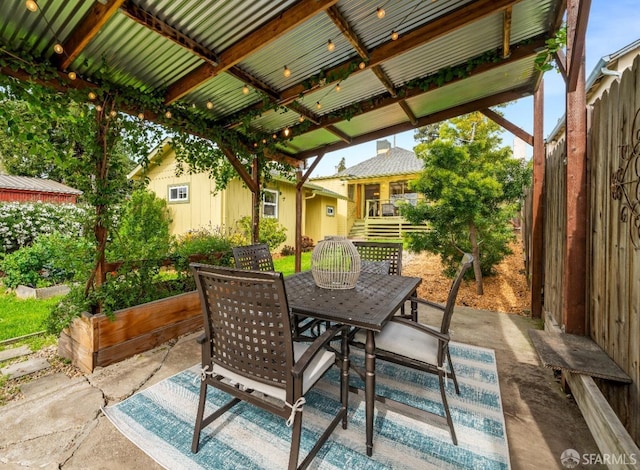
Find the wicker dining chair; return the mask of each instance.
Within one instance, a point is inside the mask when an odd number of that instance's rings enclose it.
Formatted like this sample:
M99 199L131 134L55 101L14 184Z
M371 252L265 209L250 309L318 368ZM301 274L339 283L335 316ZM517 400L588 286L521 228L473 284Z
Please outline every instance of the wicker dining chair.
M389 267L388 274L395 275L402 275L402 253L403 247L402 243L388 242L362 241L354 241L353 243L361 257L361 261L377 263L382 262L389 262Z
M254 244L250 245L233 247L232 249L236 267L240 269L260 271L275 271L273 260L269 248L267 244Z
M346 430L347 423L349 358L346 327L336 326L328 329L312 341L294 341L291 332L289 309L282 273L251 271L192 263L191 268L195 277L204 316L204 334L199 341L202 345L202 365L199 401L191 450L198 453L201 430L238 403L244 401L287 419L287 426L293 426L288 469L298 468L298 464L302 425L302 410L306 394L334 364L340 366L340 406L335 416L299 467L305 469L340 421ZM210 385L235 397L205 417L207 390ZM337 337L341 337L341 351L335 352L326 347Z
M384 360L422 371L438 375L440 392L447 423L453 443L457 446L457 440L446 396L445 383L445 378L452 378L456 393L460 394L459 388L449 350L450 333L449 329L459 288L465 273L472 266L473 256L469 254L464 254L459 265L457 272L449 291L445 306L423 299L417 298L411 299L419 304L425 305L442 312L442 318L439 327L435 327L397 316L384 326L381 332L375 335L375 352L376 360ZM363 348L366 340L366 333L358 330L350 343L355 347Z

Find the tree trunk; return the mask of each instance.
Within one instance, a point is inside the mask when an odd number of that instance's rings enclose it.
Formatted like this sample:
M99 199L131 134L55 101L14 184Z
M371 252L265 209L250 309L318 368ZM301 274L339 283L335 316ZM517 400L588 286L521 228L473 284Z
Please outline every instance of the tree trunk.
M483 295L483 282L480 263L480 255L477 238L477 232L475 224L471 223L469 226L470 241L472 246L472 254L474 258L473 265L474 273L476 281L476 291L478 295Z

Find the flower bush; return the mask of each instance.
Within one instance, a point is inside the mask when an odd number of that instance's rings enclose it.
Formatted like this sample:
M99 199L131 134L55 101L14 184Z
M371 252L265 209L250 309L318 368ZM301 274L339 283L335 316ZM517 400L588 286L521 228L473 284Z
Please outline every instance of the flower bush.
M28 246L40 235L60 232L70 235L81 236L83 232L83 222L87 217L87 210L83 207L70 204L58 204L37 202L33 203L24 203L11 202L7 203L0 203L0 254L11 253L23 247Z

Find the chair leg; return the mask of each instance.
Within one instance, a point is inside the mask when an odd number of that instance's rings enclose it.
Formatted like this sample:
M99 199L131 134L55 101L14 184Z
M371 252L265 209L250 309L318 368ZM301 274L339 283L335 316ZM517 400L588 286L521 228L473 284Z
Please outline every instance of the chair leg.
M203 416L205 408L207 391L207 384L204 380L201 383L199 399L199 403L197 412L193 438L192 443L192 452L197 453L198 451L200 434L201 432L203 420Z
M455 388L456 394L460 396L460 391L455 372L453 364L451 360L451 358L448 346L447 345L446 351L448 364L449 364L450 371L450 375L453 381Z
M343 333L341 348L342 357L341 372L341 400L343 412L342 425L343 429L347 429L347 424L349 385L349 370L350 364L348 334Z
M293 470L297 469L298 462L299 456L299 452L301 439L302 423L302 412L296 412L294 417L294 421L292 427L292 432L290 453L288 469Z
M446 396L445 383L445 372L441 371L438 375L439 379L439 383L442 401L444 407L445 413L451 436L453 444L457 446L458 444L448 404Z

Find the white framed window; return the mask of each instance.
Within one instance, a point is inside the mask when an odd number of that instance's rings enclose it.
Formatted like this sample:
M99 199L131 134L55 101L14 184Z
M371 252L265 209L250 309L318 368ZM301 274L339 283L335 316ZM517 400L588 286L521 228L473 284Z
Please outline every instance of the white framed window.
M278 202L279 196L278 191L266 189L264 189L262 193L262 213L263 217L278 218Z
M185 203L189 202L189 185L172 185L168 187L168 203Z

